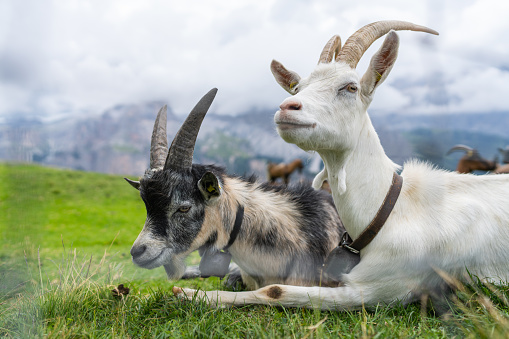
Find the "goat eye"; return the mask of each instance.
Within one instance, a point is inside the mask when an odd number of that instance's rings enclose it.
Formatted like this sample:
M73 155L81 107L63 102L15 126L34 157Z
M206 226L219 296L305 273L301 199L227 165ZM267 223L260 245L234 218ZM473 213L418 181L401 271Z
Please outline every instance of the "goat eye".
M358 92L357 91L357 86L353 85L354 84L350 84L347 86L347 90L352 93Z
M292 82L289 86L290 90L296 93L298 92L298 82Z
M179 212L186 213L190 210L191 207L189 206L182 206L179 208Z

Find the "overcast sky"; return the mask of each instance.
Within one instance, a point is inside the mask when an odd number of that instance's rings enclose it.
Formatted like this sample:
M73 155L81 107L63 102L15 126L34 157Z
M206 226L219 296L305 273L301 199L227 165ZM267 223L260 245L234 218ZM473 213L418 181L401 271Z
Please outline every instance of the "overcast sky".
M220 89L211 111L223 114L236 114L252 108L276 109L287 95L273 79L269 67L271 60L276 59L302 76L307 76L315 66L323 46L333 34L339 34L344 42L355 30L373 21L392 19L403 20L425 25L440 32L439 36L407 31L400 32L400 50L398 60L387 80L379 89L370 108L372 112L442 113L496 111L509 111L509 0L448 0L410 1L406 0L370 1L228 0L187 1L125 0L112 1L102 0L0 0L0 118L24 113L45 118L83 113L97 113L115 105L157 100L167 101L177 114L187 113L201 95L214 86ZM367 52L357 69L361 75L379 44L375 44Z

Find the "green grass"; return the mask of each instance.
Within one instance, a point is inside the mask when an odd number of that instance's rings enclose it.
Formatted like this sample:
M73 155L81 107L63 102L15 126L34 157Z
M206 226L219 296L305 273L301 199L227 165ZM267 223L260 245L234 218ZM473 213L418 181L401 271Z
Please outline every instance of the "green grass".
M53 169L29 165L0 164L0 336L13 337L147 337L267 338L366 337L388 338L425 337L439 338L448 337L506 337L509 332L508 313L509 287L477 284L463 288L458 292L451 313L442 318L416 304L404 307L399 304L354 312L327 312L303 309L286 309L278 307L248 306L230 309L209 309L202 303L196 303L175 299L170 291L173 284L204 289L224 289L220 280L216 278L174 282L167 281L163 269L145 270L136 267L130 262L129 249L145 221L145 208L137 192L118 176ZM115 297L111 292L120 282L131 289L127 296Z
M131 187L119 176L55 169L29 165L15 165L5 164L0 166L0 241L2 245L0 257L23 258L25 252L31 261L38 250L43 258L43 266L55 266L51 263L59 260L63 248L75 248L82 255L100 259L106 253L107 260L128 264L124 273L129 275L134 279L152 278L165 279L164 270L137 270L130 263L129 248L144 224L145 208L136 190Z

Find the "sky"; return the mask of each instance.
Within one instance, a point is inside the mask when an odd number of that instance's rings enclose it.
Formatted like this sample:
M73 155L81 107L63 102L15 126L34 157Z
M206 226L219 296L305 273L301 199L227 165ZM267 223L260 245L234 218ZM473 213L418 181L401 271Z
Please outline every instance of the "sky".
M177 114L187 114L201 96L214 86L220 90L210 111L221 114L238 114L253 109L276 109L288 95L273 79L269 66L272 59L276 59L303 77L308 76L316 65L322 48L332 35L339 34L344 42L356 30L369 23L380 20L405 20L438 30L439 37L419 32L401 31L399 57L389 77L376 93L369 112L377 113L436 114L509 111L509 2L501 0L447 0L410 1L406 0L368 1L250 0L165 1L151 0L0 0L0 122L11 116L38 117L46 121L72 115L99 113L118 104L134 104L156 100L168 103ZM371 57L384 39L379 39L365 54L357 68L361 76L365 70Z

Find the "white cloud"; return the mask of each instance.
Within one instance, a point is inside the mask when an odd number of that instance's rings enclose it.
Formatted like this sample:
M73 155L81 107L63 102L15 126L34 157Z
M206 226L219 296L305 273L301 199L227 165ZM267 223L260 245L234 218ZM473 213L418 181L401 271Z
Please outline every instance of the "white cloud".
M45 116L66 114L86 110L99 112L116 104L153 100L167 100L177 113L186 113L200 96L213 86L220 90L213 108L216 112L234 114L253 107L276 108L287 95L273 80L268 66L274 57L305 77L315 66L322 47L333 34L341 34L343 41L359 27L374 20L399 19L426 25L440 31L440 37L427 36L423 33L401 32L400 55L391 75L378 91L372 108L383 111L442 112L482 109L509 110L509 103L505 98L509 65L509 23L505 18L509 5L495 0L444 1L432 0L417 3L400 0L389 0L382 4L373 0L359 2L275 0L269 1L251 0L234 2L223 0L185 2L153 0L143 2L131 0L100 1L96 0L44 1L38 0L24 1L9 0L0 2L0 90L0 116L24 112ZM366 54L358 68L362 74L379 41ZM442 93L450 99L442 100Z

